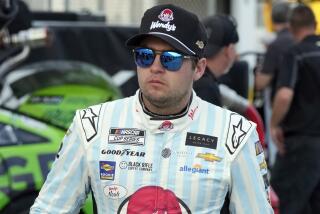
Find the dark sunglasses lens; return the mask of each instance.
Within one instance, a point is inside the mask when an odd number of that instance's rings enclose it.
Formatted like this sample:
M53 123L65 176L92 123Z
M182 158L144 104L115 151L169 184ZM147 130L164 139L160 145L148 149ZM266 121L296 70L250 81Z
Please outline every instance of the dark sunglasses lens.
M183 61L183 56L179 53L170 51L166 51L162 53L160 59L163 66L165 68L170 71L176 71L180 69Z
M148 67L152 64L155 58L155 56L152 50L151 49L143 48L138 48L134 50L134 54L135 62L139 67L144 67L142 68Z

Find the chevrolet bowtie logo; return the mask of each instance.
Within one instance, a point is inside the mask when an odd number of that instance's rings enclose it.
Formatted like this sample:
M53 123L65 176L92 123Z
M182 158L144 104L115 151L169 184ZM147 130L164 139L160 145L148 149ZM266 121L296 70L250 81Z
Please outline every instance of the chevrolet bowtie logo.
M211 162L218 161L218 162L222 160L223 159L213 154L209 153L198 153L196 157L199 158L201 158L207 161Z

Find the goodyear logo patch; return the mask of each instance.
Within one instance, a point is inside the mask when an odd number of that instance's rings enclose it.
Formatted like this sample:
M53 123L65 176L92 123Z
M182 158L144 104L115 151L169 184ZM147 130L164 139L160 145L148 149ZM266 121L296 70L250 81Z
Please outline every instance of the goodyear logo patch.
M100 179L103 180L114 180L115 173L116 167L116 162L112 161L101 161L99 162L100 174Z
M109 144L128 145L140 146L144 146L145 142L145 130L136 129L130 128L111 128L109 131L108 142Z

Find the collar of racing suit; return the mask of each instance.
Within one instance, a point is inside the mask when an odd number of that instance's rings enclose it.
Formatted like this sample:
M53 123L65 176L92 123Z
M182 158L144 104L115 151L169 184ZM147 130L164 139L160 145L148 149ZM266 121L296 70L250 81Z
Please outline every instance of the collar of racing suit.
M192 122L196 120L200 111L199 107L199 99L193 90L192 95L189 103L184 111L176 115L169 115L167 116L154 114L147 110L143 104L141 97L140 90L137 90L135 98L135 110L136 120L143 126L147 129L154 133L171 132L176 132L182 130L186 127Z

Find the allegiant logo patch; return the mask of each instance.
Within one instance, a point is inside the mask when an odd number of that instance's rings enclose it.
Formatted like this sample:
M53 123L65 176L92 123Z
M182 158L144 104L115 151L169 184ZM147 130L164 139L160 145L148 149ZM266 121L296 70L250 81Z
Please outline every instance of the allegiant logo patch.
M112 161L101 161L99 162L100 174L100 179L103 180L114 180L116 166L116 162Z
M197 164L197 165L192 166L194 167L189 167L186 165L182 167L180 167L179 171L184 172L186 172L194 174L209 174L209 169L202 169L202 167L201 166Z

